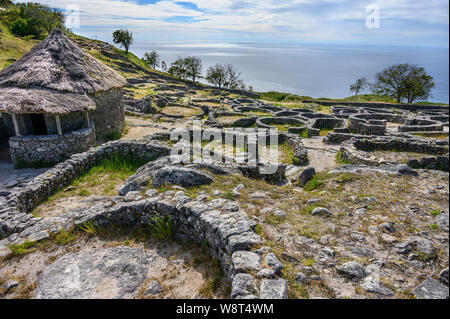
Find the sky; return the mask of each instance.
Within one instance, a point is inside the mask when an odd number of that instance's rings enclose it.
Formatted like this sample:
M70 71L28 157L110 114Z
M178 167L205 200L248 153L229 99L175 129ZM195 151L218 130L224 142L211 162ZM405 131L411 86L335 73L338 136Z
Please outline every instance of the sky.
M99 39L119 28L126 28L132 30L136 39L151 38L156 41L201 41L207 43L252 42L279 43L300 43L339 44L388 46L449 47L449 0L253 0L191 0L187 1L157 0L38 0L36 1L65 11L69 8L80 9L80 25L71 28L77 33L91 37L98 35ZM371 28L367 26L366 20L377 16L377 9L379 13L378 28L374 19L369 19Z

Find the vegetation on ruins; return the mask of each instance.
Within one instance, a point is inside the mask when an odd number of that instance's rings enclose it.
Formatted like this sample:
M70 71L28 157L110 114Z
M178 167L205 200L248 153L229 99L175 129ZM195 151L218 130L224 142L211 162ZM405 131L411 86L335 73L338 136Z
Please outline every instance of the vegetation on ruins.
M125 48L126 54L128 54L129 50L129 48L133 42L133 33L128 30L124 29L119 29L121 30L116 30L113 34L113 39L114 43L119 44L123 47Z

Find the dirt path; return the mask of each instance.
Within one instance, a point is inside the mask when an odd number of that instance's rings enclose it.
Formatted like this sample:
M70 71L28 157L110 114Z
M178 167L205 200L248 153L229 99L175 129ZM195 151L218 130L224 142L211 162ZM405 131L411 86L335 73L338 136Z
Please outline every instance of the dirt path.
M339 146L333 145L324 144L323 141L324 137L314 137L310 138L306 138L302 139L303 143L308 151L308 155L310 163L309 165L315 168L317 172L325 171L339 166L336 162L336 155L339 150Z
M140 139L144 137L155 133L166 132L170 132L174 128L182 128L186 127L191 124L191 120L184 119L159 122L153 119L149 118L126 117L126 122L129 127L129 132L121 139L125 140Z

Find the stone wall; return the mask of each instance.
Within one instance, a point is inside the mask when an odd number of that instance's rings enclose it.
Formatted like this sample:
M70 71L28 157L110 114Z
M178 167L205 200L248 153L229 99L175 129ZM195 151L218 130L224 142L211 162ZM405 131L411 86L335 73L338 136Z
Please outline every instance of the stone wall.
M448 171L448 147L444 143L440 144L436 142L410 138L388 137L369 138L360 139L354 138L343 143L340 149L341 157L350 163L354 164L375 165L392 164L371 154L372 151L391 151L410 152L437 155L437 156L424 157L417 160L409 160L407 165L413 168L424 168Z
M170 154L170 149L166 146L162 145L157 142L131 141L113 141L98 147L89 149L88 151L83 153L72 155L70 159L57 165L43 174L36 178L25 187L17 189L8 197L8 205L16 207L19 211L27 212L31 211L39 205L44 199L52 194L60 188L68 185L78 176L92 167L100 160L108 157L114 154L121 156L134 156L148 161Z
M349 117L350 121L349 128L352 133L364 135L385 135L386 131L386 123L380 124L381 123L373 124L369 121L373 119L374 114L356 114L358 115L353 115Z
M98 139L101 139L110 136L114 134L121 133L125 125L125 118L123 98L123 89L114 89L104 92L97 93L91 98L94 98L96 105L96 110L89 112L90 118L95 123L95 132Z
M15 226L12 232L8 232L8 237L0 241L0 246L22 243L26 241L37 242L44 240L63 229L67 229L88 224L106 229L116 226L125 226L130 228L141 227L151 223L154 216L169 216L175 226L176 232L175 236L183 240L191 240L206 246L211 255L219 260L227 278L231 283L231 298L236 299L288 299L288 285L281 273L283 266L270 247L256 248L263 243L261 238L255 231L257 223L249 218L236 202L220 198L215 198L208 202L208 196L200 195L194 199L189 197L182 191L167 191L158 195L155 190L151 190L144 195L129 201L124 201L124 197L116 197L113 204L100 203L89 209L78 212L72 212L64 213L56 217L39 218L29 214L17 212L12 206L0 211L0 234L3 238L7 227Z
M303 103L312 103L327 106L332 106L339 105L343 106L362 107L370 107L379 109L388 108L393 108L402 109L410 111L427 110L441 110L448 111L448 106L425 105L405 104L376 103L372 103L368 102L369 103L355 102L325 101L309 100L304 100Z
M219 260L231 285L231 298L238 299L260 298L265 299L286 299L288 295L287 281L281 277L282 264L272 252L270 247L256 248L264 242L255 231L257 224L249 218L236 202L220 198L208 201L208 196L200 195L194 199L189 197L182 191L167 191L159 195L152 189L143 196L138 196L131 200L120 196L112 197L112 202L101 202L89 209L77 212L64 213L56 217L35 217L29 212L56 190L71 183L73 179L91 167L100 159L116 153L124 156L134 154L148 159L166 156L170 152L169 148L155 141L150 142L140 141L114 141L80 154L75 155L69 160L44 173L22 188L17 188L8 198L8 204L0 211L0 247L27 242L39 242L62 230L84 225L88 223L96 227L108 228L120 225L132 228L146 225L152 222L152 217L159 215L169 216L176 226L176 236L183 240L192 240L199 243L205 244L211 255Z
M9 139L11 158L16 165L17 165L23 162L33 164L54 164L66 159L73 154L83 152L95 145L95 132L91 129L82 129L61 135L35 136L13 137Z

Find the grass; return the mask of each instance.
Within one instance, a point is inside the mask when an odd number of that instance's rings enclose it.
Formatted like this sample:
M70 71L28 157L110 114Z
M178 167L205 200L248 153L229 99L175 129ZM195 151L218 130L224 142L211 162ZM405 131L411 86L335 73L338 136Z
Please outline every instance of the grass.
M151 233L154 238L161 240L168 240L172 238L175 232L174 225L172 221L169 216L158 215L154 215L156 216L150 217L150 221L147 225L147 227Z
M316 176L315 176L302 188L306 191L313 191L322 188L324 184L324 182L318 179L316 174Z
M426 138L446 139L450 137L449 136L448 134L440 133L429 134L419 133L413 133L413 135Z
M11 251L11 257L19 257L30 253L34 251L35 251L35 247L37 244L37 242L27 241L23 242L25 243L19 244L13 244L8 246Z
M14 62L14 61L19 59L26 53L34 46L39 42L34 40L17 37L11 34L8 27L0 19L0 70L8 66Z
M312 99L312 97L306 96L301 96L293 94L280 92L272 91L268 91L270 92L266 92L256 93L258 94L260 99L268 101L277 102L300 102L304 100L308 100Z
M173 115L181 115L185 117L188 117L197 115L201 113L201 110L192 108L184 107L165 107L161 110L164 114Z
M73 230L65 230L63 229L55 235L53 239L56 244L63 246L73 241L77 238L77 236Z
M44 211L57 201L64 198L75 197L86 197L94 194L100 196L111 196L116 194L118 188L127 178L135 173L137 169L146 163L147 161L134 157L124 157L117 155L111 155L111 156L100 161L93 167L74 180L70 186L63 189L61 189L46 199L33 213L38 214Z
M149 84L142 87L141 86L133 87L126 88L133 93L133 97L136 99L141 99L146 97L149 95L153 95L158 94L152 90L156 85L154 84Z
M441 211L439 210L433 210L433 212L432 210L430 214L433 216L436 216L441 215Z
M332 129L321 129L320 132L320 136L326 136L331 132L334 130Z
M342 151L338 151L336 157L336 163L341 164L351 164L351 162L345 158L343 157L343 153Z
M224 274L219 260L213 259L212 262L212 267L208 271L207 276L209 277L205 284L200 288L199 293L203 296L207 298L211 298L221 287L222 283L224 279Z

